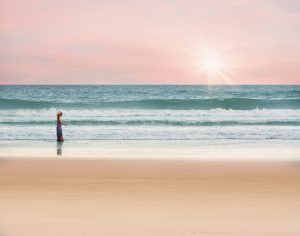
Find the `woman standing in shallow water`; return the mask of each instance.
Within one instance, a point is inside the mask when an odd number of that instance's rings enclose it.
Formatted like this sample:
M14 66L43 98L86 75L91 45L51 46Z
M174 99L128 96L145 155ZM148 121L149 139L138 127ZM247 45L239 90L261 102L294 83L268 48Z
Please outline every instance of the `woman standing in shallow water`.
M59 142L63 142L64 140L62 132L62 125L68 126L66 125L68 124L63 123L62 118L63 113L60 111L58 112L57 113L57 125L56 129L57 133L57 141Z

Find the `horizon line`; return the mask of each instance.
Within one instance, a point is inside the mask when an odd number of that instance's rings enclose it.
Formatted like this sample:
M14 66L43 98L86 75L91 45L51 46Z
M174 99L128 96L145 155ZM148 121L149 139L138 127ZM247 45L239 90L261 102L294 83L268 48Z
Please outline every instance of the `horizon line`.
M273 84L92 84L89 83L85 84L0 84L0 86L300 86L300 82L299 84Z

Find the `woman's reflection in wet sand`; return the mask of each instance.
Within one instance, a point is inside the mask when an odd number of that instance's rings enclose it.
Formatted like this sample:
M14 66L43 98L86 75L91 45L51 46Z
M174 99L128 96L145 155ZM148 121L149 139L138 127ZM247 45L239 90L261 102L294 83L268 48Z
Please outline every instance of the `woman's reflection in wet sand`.
M62 152L63 142L57 142L57 155L62 155Z

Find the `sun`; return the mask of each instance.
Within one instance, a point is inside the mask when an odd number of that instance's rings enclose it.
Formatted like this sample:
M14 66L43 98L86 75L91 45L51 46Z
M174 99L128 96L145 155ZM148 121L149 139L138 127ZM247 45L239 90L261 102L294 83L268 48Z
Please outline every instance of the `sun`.
M224 61L222 57L216 54L209 54L202 58L200 62L200 69L205 72L208 76L216 76L226 70L226 67Z
M189 52L190 56L189 63L189 67L193 73L195 77L195 82L198 78L202 83L209 84L226 84L230 85L234 79L237 73L238 69L238 59L235 51L230 48L232 47L227 47L202 45L203 46L196 44L191 47Z
M232 82L231 80L233 75L235 71L235 64L233 59L232 56L225 53L219 53L214 50L210 50L212 51L206 51L198 54L196 58L197 63L196 64L197 72L205 76L201 78L205 78L207 83L210 84L231 84Z

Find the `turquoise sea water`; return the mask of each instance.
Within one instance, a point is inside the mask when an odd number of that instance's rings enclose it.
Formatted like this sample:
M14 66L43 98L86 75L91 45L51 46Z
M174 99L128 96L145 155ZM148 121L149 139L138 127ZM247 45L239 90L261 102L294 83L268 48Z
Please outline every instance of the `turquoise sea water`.
M67 140L218 140L300 140L300 86L293 85L289 86L0 86L0 140L55 140L56 111L63 110L63 120L70 125L63 128L64 135Z

